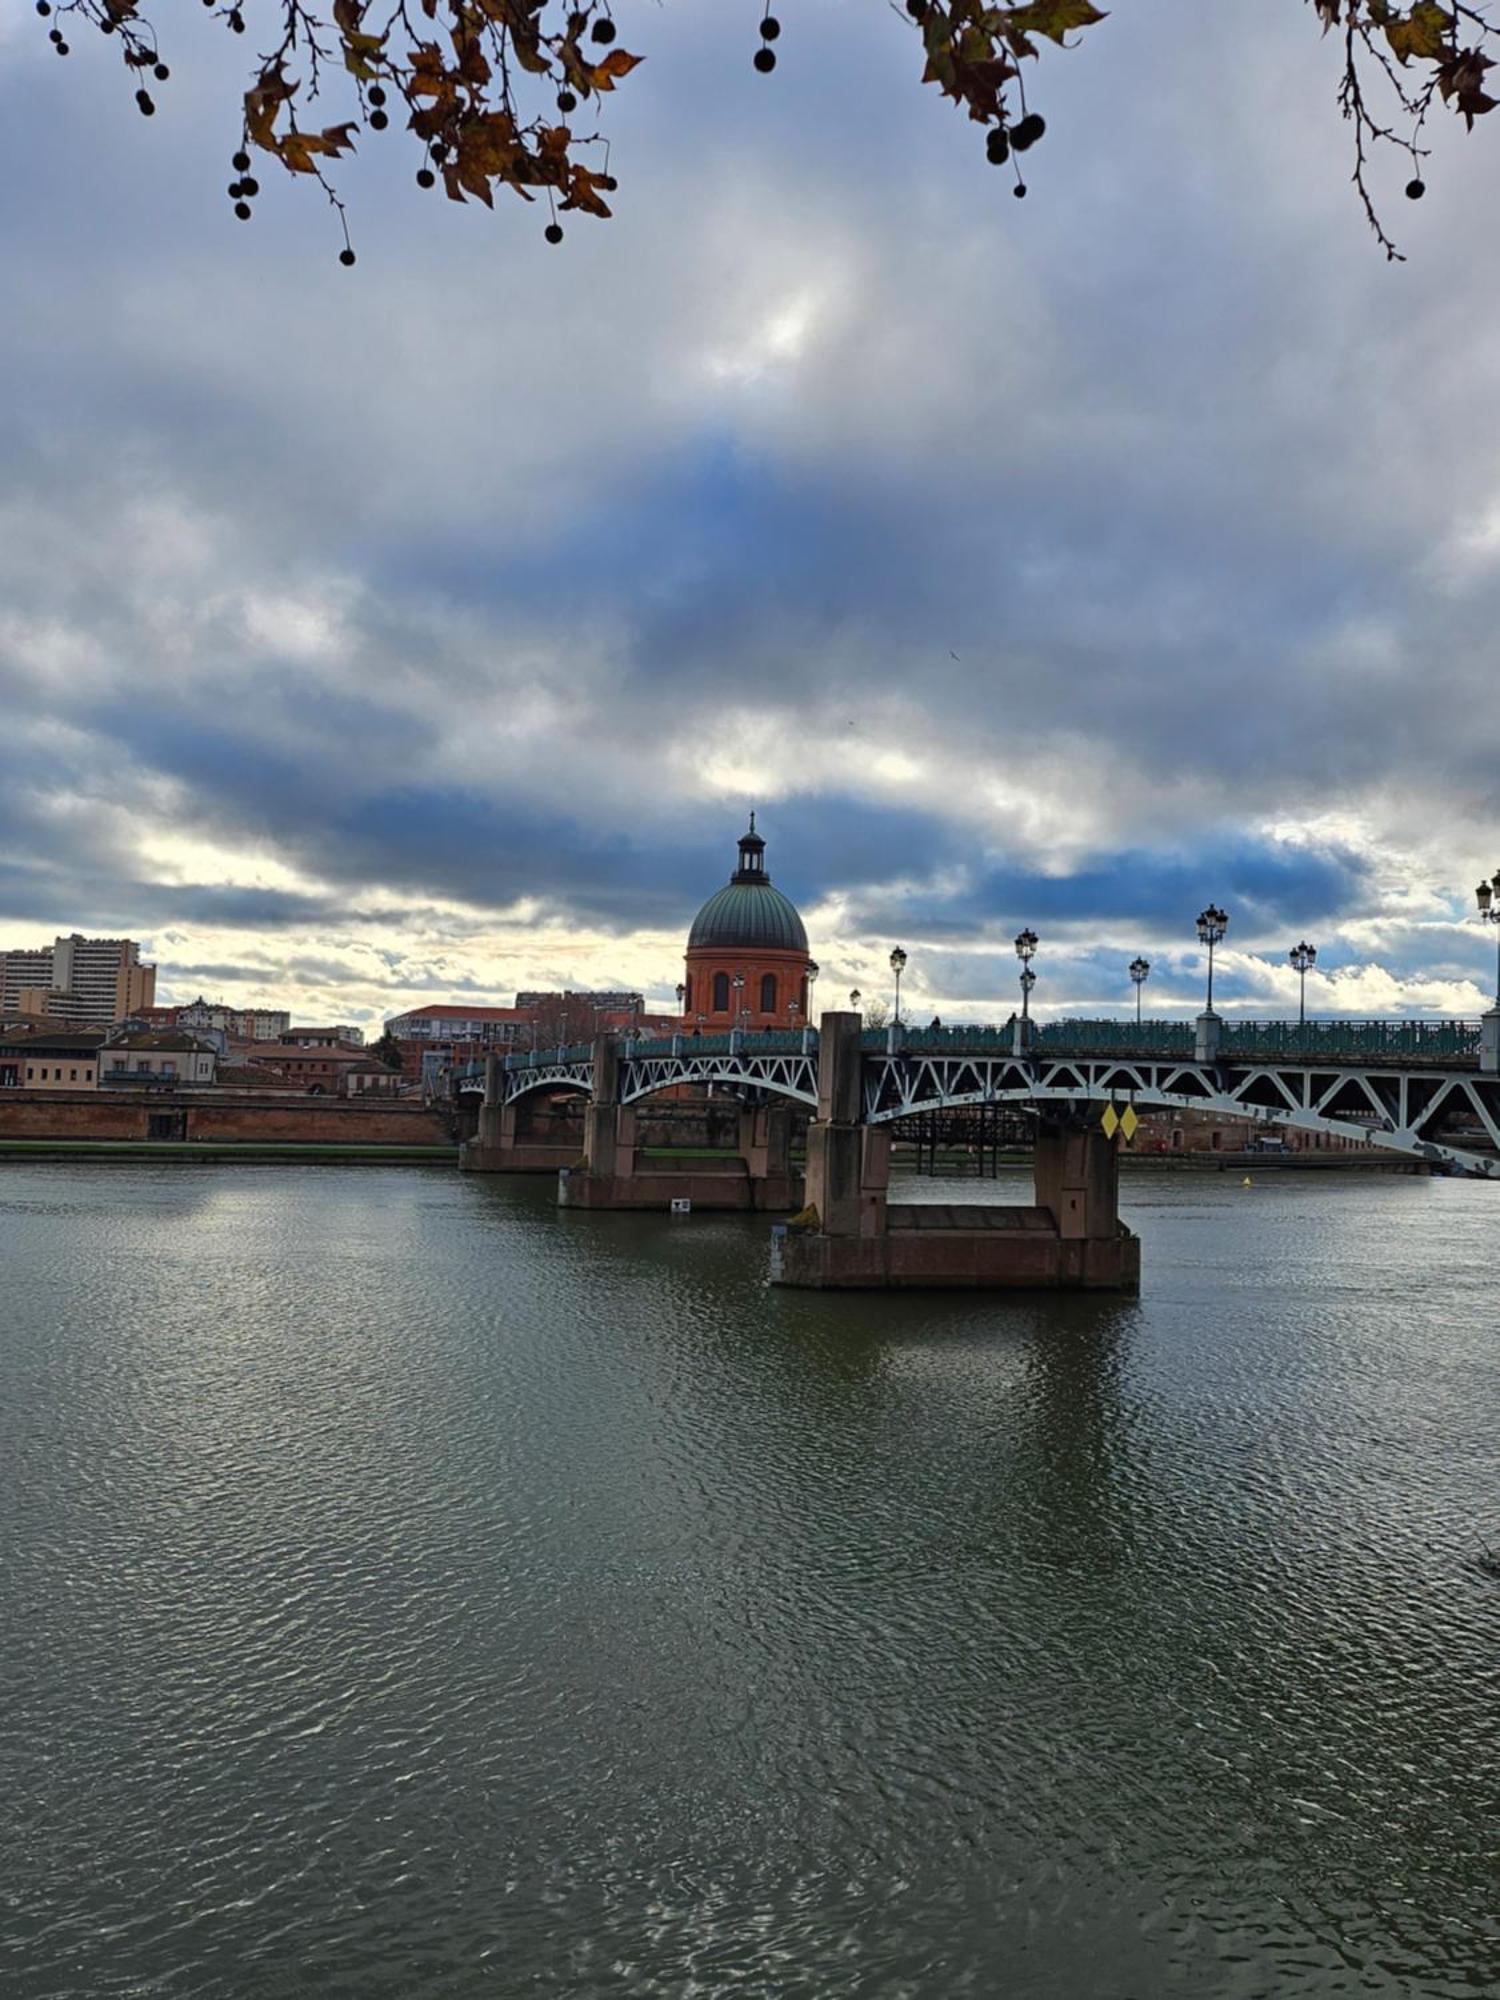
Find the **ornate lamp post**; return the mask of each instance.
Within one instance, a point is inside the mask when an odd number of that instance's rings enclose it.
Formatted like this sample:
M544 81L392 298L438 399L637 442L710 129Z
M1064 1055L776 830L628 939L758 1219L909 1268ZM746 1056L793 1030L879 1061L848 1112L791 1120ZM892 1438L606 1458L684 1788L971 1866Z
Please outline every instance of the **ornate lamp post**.
M860 989L856 988L850 991L849 998L852 1010L858 1013L861 1007L862 995Z
M1227 913L1221 908L1211 904L1197 917L1197 933L1201 943L1206 945L1208 954L1206 1014L1212 1016L1213 955L1215 946L1222 941L1227 931L1229 919Z
M679 1014L683 1014L687 989L684 982L679 981L675 988L678 1005Z
M1480 918L1500 927L1500 870L1491 881L1480 883L1475 891ZM1500 1010L1500 930L1497 930L1497 975L1496 1008Z
M1028 927L1022 930L1015 938L1015 949L1022 966L1019 977L1022 994L1022 1009L1018 1032L1021 1047L1025 1047L1029 1037L1029 997L1037 979L1031 963L1037 951L1039 940L1037 934Z
M1300 984L1299 997L1299 1029L1304 1028L1306 1020L1305 997L1305 982L1307 973L1317 960L1316 948L1304 940L1292 948L1288 955L1290 964L1298 972Z
M1142 1022L1142 990L1150 971L1150 961L1143 956L1138 956L1129 964L1128 971L1135 988L1138 1028Z
M807 995L806 1014L806 1023L810 1028L816 1020L815 989L820 969L816 961L809 961L806 968Z
M895 988L894 1009L894 1024L899 1027L901 1019L900 1004L900 985L902 973L907 963L907 953L898 945L891 952L889 962L894 975Z
M1497 925L1497 990L1494 1004L1481 1020L1480 1065L1482 1070L1492 1074L1500 1072L1500 869L1490 882L1481 881L1476 890L1476 899L1481 919Z
M733 975L732 984L735 996L734 1023L736 1029L743 1029L745 1012L743 1002L745 979L743 973L737 972Z

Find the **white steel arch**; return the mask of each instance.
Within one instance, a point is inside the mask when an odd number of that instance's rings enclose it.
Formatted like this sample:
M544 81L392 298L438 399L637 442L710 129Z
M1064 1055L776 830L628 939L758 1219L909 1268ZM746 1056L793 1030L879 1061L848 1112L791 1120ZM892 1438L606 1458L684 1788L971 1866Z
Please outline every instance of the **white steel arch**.
M1500 1082L1474 1072L1277 1063L1230 1064L1110 1058L1060 1057L1048 1059L916 1054L864 1057L863 1089L865 1121L876 1125L930 1110L985 1103L1078 1105L1107 1101L1150 1108L1194 1109L1258 1123L1358 1139L1371 1146L1479 1176L1500 1179ZM1430 1136L1455 1114L1465 1121L1478 1143L1496 1148L1494 1155Z
M1471 1068L1379 1066L1269 1060L1237 1063L1121 1056L1033 1055L906 1049L862 1054L863 1121L875 1125L941 1109L988 1104L1075 1107L1106 1102L1143 1108L1193 1109L1261 1124L1329 1134L1470 1175L1500 1180L1500 1078ZM679 1050L619 1055L619 1101L627 1105L674 1086L715 1084L750 1089L813 1109L817 1103L817 1049L739 1049L694 1053L690 1042ZM505 1066L498 1072L504 1104L541 1089L593 1091L592 1053L580 1050ZM1436 1135L1456 1119L1469 1145Z

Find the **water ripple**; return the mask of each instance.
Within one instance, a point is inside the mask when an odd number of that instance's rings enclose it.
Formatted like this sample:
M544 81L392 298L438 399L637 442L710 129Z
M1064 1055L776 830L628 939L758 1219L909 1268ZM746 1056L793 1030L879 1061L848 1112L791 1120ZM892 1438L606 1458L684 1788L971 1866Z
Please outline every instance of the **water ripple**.
M1491 1995L1500 1983L1493 1863L1500 1848L1500 1589L1475 1566L1479 1533L1500 1540L1500 1432L1489 1277L1495 1193L1458 1183L1335 1175L1262 1182L1142 1175L1126 1192L1147 1247L1142 1299L819 1298L764 1289L764 1226L748 1219L560 1216L541 1188L412 1171L125 1168L84 1163L0 1168L0 1525L0 1992L26 2000L534 1995L1023 1996Z

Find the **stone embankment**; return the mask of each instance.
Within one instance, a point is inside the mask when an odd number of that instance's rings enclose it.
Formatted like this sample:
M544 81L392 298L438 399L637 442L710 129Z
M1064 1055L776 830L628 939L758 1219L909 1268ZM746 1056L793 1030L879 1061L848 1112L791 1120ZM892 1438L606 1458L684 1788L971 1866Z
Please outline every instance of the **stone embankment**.
M126 1149L149 1144L154 1153L169 1154L173 1147L193 1148L281 1150L294 1157L303 1149L382 1151L456 1157L457 1149L450 1119L420 1103L267 1096L263 1093L197 1092L133 1093L8 1090L0 1094L0 1149L34 1154L50 1142L71 1150L83 1145Z

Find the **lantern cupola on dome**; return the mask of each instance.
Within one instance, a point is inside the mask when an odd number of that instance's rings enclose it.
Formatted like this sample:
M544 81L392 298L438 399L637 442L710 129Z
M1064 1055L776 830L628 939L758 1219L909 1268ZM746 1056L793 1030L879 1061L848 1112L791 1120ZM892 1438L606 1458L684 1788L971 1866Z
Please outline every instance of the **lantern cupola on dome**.
M748 829L738 841L738 865L727 886L716 892L701 908L690 930L688 952L711 949L768 949L806 954L808 949L806 931L799 913L789 899L773 886L764 864L765 841L756 831L753 811Z

